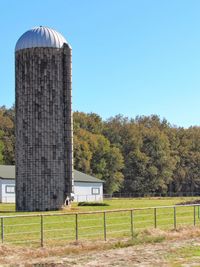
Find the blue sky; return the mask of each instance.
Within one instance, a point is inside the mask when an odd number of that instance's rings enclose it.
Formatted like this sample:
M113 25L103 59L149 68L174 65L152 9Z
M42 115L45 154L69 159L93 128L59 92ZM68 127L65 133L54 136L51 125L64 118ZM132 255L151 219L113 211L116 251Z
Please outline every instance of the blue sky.
M118 114L122 114L129 117L156 114L167 119L170 123L179 126L188 127L192 125L200 125L200 1L190 0L72 0L37 0L31 1L17 0L0 0L0 7L1 14L0 19L1 26L0 61L0 105L12 106L15 97L14 86L14 49L17 39L27 30L35 26L43 25L51 27L62 33L71 45L73 50L73 110L97 113L105 119Z

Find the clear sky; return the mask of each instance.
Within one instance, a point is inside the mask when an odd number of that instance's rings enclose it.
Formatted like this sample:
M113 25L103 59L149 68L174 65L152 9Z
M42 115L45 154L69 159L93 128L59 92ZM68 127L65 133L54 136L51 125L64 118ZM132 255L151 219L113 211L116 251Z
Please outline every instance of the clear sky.
M43 25L51 27L62 33L71 45L73 50L73 110L98 113L104 119L120 114L130 117L155 114L165 118L172 124L185 127L192 125L200 125L200 0L194 0L53 0L0 0L0 22L1 26L0 45L0 104L9 107L14 103L14 49L17 39L27 30L35 26Z

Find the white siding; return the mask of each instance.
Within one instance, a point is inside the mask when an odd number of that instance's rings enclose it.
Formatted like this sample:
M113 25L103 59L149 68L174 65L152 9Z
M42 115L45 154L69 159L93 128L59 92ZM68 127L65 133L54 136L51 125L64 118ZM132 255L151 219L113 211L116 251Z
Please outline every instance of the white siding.
M10 192L8 191L12 191L13 187L15 188L15 180L7 179L1 179L0 182L0 202L3 203L15 203L15 190L14 192Z
M88 201L102 201L103 199L103 183L86 182L82 182L74 181L74 200L75 202ZM13 179L0 179L0 202L3 203L15 203L15 193L8 192L8 189L12 189L8 186L14 186L15 188L15 180Z
M75 181L74 184L74 200L75 202L88 201L102 201L103 199L103 183L85 182L81 182Z

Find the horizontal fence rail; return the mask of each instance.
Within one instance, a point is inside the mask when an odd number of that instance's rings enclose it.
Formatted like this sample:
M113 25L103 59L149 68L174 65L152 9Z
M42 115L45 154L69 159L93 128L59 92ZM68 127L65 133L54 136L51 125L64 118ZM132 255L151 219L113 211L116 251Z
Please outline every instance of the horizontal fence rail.
M151 228L172 229L176 229L181 226L196 226L200 225L200 204L195 204L193 205L161 206L156 207L110 210L74 213L40 214L30 215L0 216L1 230L1 242L8 244L25 244L38 246L61 244L72 241L87 240L108 240L112 238L116 238L129 237L134 238L134 232Z

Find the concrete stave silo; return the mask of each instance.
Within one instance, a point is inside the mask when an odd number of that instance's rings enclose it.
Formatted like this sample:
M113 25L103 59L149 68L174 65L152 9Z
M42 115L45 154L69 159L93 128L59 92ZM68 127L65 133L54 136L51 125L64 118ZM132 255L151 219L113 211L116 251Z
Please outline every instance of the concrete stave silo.
M60 209L65 202L70 197L73 190L73 130L71 96L72 87L71 72L72 59L71 52L71 48L64 38L57 32L49 28L41 26L26 32L18 41L16 45L15 57L16 71L16 209L19 211L55 210Z

